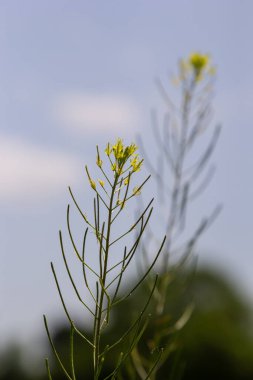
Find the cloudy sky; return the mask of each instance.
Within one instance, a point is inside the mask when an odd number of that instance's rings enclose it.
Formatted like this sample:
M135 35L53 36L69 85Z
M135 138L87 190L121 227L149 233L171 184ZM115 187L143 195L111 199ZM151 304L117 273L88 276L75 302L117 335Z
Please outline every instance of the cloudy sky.
M213 159L218 169L210 187L195 209L193 217L202 216L220 200L224 205L222 213L216 223L202 238L199 262L209 262L230 273L253 301L253 262L252 205L253 183L252 176L253 106L253 53L252 46L253 26L252 22L253 4L251 0L180 0L176 1L164 0L93 1L45 0L41 1L25 0L2 0L0 4L0 253L1 260L0 273L0 335L5 340L17 336L23 339L43 329L41 316L44 312L53 316L61 312L49 267L50 260L59 261L58 229L65 225L66 206L69 201L67 186L71 185L86 204L84 194L88 191L85 183L84 164L94 165L95 144L104 145L109 140L122 135L127 141L133 141L138 132L151 145L150 120L150 108L162 109L162 103L153 79L159 76L172 96L175 91L167 79L174 72L179 58L197 50L210 53L218 69L215 90L214 108L215 112L214 123L220 122L224 128Z

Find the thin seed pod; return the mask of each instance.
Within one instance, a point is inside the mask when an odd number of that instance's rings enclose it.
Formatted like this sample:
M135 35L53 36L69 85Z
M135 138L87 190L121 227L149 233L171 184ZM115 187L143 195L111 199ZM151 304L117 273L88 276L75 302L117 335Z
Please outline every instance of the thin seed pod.
M127 259L134 254L138 246L138 244L144 231L151 216L153 211L153 208L151 208L145 222L144 221L144 215L141 216L140 225L140 231L137 236L131 248L128 253L127 252L126 259ZM107 273L108 273L114 269L122 263L122 260L121 260L108 269Z
M51 267L54 277L59 295L64 309L66 315L71 325L74 329L76 333L80 336L88 343L93 347L92 341L91 343L90 340L77 329L72 319L71 318L64 301L61 290L59 284L54 268L53 264L51 262Z
M148 269L142 277L132 289L128 294L114 303L114 304L118 304L118 303L123 301L129 297L140 285L145 279L151 271L153 268L161 252L163 247L166 240L166 236L165 236L159 249L152 263Z
M77 256L80 261L96 276L99 277L99 276L85 261L84 263L78 251L73 238L70 226L69 213L70 207L68 207L67 210L67 223L68 231L72 245ZM93 228L94 230L94 227Z
M45 362L46 367L48 378L50 380L52 380L52 378L49 365L48 359L46 357Z
M72 378L67 371L64 366L59 356L55 347L49 331L47 322L45 314L43 317L46 330L49 341L56 358L65 375L69 380L73 380ZM48 368L49 370L49 367Z
M150 178L151 178L151 175L150 175L142 182L143 183L136 188L136 192L139 192ZM135 193L130 196L126 198L126 202L127 201L134 197L135 195Z
M143 219L142 217L140 231L135 241L126 256L126 260L128 259L129 264L131 260L131 259L135 253L138 247L143 233L146 228L148 222L153 211L153 209L152 207L145 222L146 223L143 223ZM123 260L121 260L116 264L112 266L112 267L108 269L108 273L113 270L117 267L122 264Z
M82 268L83 276L86 287L88 290L91 296L95 302L96 304L96 300L90 287L88 281L86 273L86 265L89 269L89 267L85 261L85 248L87 235L88 231L88 227L87 227L84 235L82 251Z
M150 303L155 289L157 285L158 275L156 275L155 280L153 284L153 286L151 290L148 298L143 308L139 313L139 315L136 319L127 330L118 340L105 350L100 354L103 355L108 352L114 348L124 340L132 331L136 326L146 311Z
M122 267L120 268L122 268L118 276L118 280L116 288L114 294L112 298L112 304L114 300L115 298L116 300L116 296L117 297L120 286L122 279L123 274L125 269L123 269L125 266L126 254L127 254L126 250L126 246L124 249L124 253L122 263ZM107 288L109 287L108 285Z
M189 201L193 201L195 199L205 191L209 184L212 180L214 176L216 170L215 166L211 166L207 172L203 180L202 181L195 190L194 190L189 194L188 199Z
M140 232L134 244L129 252L125 254L124 252L124 256L123 260L122 260L111 268L109 269L115 269L115 267L121 264L122 264L122 268L118 275L116 275L106 287L107 290L117 279L118 279L122 277L123 273L124 273L131 262L133 258L137 248L140 241L140 239L145 228L145 226L148 220L151 215L152 211L152 209L151 209L148 217L143 227L143 220L141 221L141 225ZM113 302L116 297L113 297Z
M97 226L99 232L100 229L100 210L99 197L97 193L97 201L96 203L97 207L96 211L97 219Z
M145 379L145 380L149 380L151 375L157 367L158 364L161 359L161 358L163 354L163 350L160 350L159 354L156 360L150 370Z
M145 209L142 213L141 215L133 225L124 233L110 243L110 247L111 246L124 237L130 233L138 224L141 220L143 216L147 211L153 202L154 198L153 197Z
M127 177L127 183L125 192L124 197L121 203L122 204L117 205L116 203L116 206L112 209L114 210L118 208L119 206L119 210L116 214L112 220L112 224L121 212L127 201L127 196L129 189L130 181L131 177L131 173L129 173L129 175Z
M75 380L76 380L75 372L74 357L74 329L72 325L71 324L70 333L70 355L71 367L72 379Z
M221 127L219 126L218 125L214 131L214 132L210 142L208 146L201 157L196 165L196 168L190 179L192 181L193 181L198 177L205 166L206 163L209 159L211 155L219 137L221 131Z
M61 232L59 233L60 239L61 250L63 258L68 275L72 285L76 294L78 299L89 312L94 316L94 314L92 311L86 304L82 299L78 291L72 276L67 262L65 254L63 245L62 236Z
M103 222L101 233L101 236L99 242L100 246L99 247L99 260L100 274L100 278L102 277L103 271L103 252L105 251L103 247L104 232L105 228L105 222Z
M86 223L94 230L94 226L91 224L90 223L87 218L82 211L79 206L74 196L70 187L68 188L72 199L74 203L80 214L83 218Z

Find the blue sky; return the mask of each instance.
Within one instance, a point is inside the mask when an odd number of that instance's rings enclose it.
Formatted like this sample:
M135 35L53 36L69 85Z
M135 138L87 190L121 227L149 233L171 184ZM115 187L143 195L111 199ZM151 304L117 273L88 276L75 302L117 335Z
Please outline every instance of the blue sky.
M61 311L49 268L49 262L53 260L60 263L58 240L58 229L64 225L66 206L69 200L67 190L70 183L82 198L87 190L84 179L84 164L92 165L97 143L102 145L120 135L131 142L139 132L151 144L150 121L150 108L154 107L162 111L163 105L153 81L158 75L173 97L175 90L168 80L169 75L175 71L178 59L195 50L210 53L218 69L214 103L215 115L213 123L220 122L223 126L222 134L213 159L217 167L217 173L209 189L194 208L192 219L206 214L219 200L224 204L223 213L201 241L199 261L212 263L229 272L253 300L252 264L253 260L252 207L253 75L252 25L253 4L251 0L219 0L140 1L136 0L122 1L20 1L9 0L0 2L0 203L1 207L0 226L0 252L2 265L0 269L1 311L0 333L6 340L16 335L22 338L31 337L35 331L43 331L41 315L45 312L55 317Z

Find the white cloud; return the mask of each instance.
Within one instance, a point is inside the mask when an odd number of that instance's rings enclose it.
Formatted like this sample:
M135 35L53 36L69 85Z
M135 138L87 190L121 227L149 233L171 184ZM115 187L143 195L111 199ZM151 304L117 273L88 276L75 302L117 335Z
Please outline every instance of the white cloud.
M80 163L73 157L63 153L45 149L24 141L12 137L4 136L0 136L0 201L10 201L37 200L54 195L65 189L68 184L73 184L78 177L78 169L80 169Z
M119 132L131 130L132 131L136 128L139 123L139 116L137 108L134 102L122 96L110 95L100 95L70 92L60 95L56 100L54 107L54 113L57 119L60 123L73 130L73 129L83 133L94 134L98 133Z

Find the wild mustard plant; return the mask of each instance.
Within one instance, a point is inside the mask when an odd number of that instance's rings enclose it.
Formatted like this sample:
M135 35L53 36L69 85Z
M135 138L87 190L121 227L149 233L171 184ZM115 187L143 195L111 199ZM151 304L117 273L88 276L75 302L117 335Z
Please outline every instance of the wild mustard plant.
M212 107L211 100L213 93L213 80L215 73L215 68L212 64L209 55L196 52L189 55L188 59L182 59L179 63L179 73L177 79L182 92L181 101L181 105L175 108L174 115L170 108L169 113L165 115L164 132L165 145L163 144L164 159L167 163L165 170L170 171L171 191L167 193L167 200L168 214L166 230L169 236L165 248L167 253L164 257L164 260L168 260L171 253L173 242L178 234L182 233L185 227L187 209L190 203L196 199L205 189L214 174L214 167L207 167L220 133L221 129L219 125L212 129L211 136L205 148L194 151L198 142L207 130L209 126L212 115ZM184 249L182 254L191 251L200 234L204 231L220 210L220 206L218 206L210 217L204 218ZM165 193L168 186L165 181L168 180L168 176L160 176L159 181L162 180L161 187ZM165 92L164 87L160 84L160 90ZM169 118L169 114L173 120L170 124Z
M161 228L165 228L167 238L160 257L160 275L151 301L153 317L150 329L146 334L144 343L149 350L140 349L140 345L135 347L132 353L132 360L141 379L146 379L149 372L153 368L149 380L160 379L159 369L164 366L168 368L166 379L179 379L180 367L178 372L173 372L176 368L167 360L177 349L176 336L188 320L192 311L192 306L190 302L179 314L173 315L169 304L171 284L176 277L182 274L182 268L190 257L200 237L216 217L220 210L218 205L209 216L203 218L193 233L188 237L184 237L187 213L190 203L198 197L205 189L213 175L214 171L213 167L206 169L220 133L220 126L214 127L205 148L195 150L198 141L202 142L201 138L207 130L211 119L211 107L212 87L215 70L209 55L194 52L185 59L179 60L178 73L174 81L181 91L181 102L178 106L173 103L163 85L158 79L157 83L158 88L167 108L163 123L163 128L160 128L156 113L152 112L154 139L157 143L159 167L155 167L145 150L141 140L140 142L148 168L156 180L161 207L159 215L161 221ZM142 248L146 255L145 268L148 264L149 250L156 237L153 231L149 230L150 241L146 240ZM158 356L147 354L160 348Z
M120 354L115 363L115 367L111 374L107 375L104 379L116 379L121 367L141 337L147 322L143 321L144 315L155 289L157 277L153 281L150 293L139 312L138 316L121 336L112 344L102 343L103 330L110 325L111 313L115 306L125 301L142 283L150 273L156 262L161 252L165 242L165 237L152 262L130 291L123 295L119 293L123 278L139 247L142 236L153 211L152 204L153 198L148 204L131 226L127 226L129 218L122 219L126 230L118 235L117 222L119 217L124 214L129 202L140 193L150 176L138 185L133 187L134 177L142 169L143 160L139 158L136 144L125 145L119 138L114 145L107 144L103 158L97 146L97 154L96 163L101 177L97 180L91 175L87 165L85 168L90 187L94 194L94 211L93 220L87 217L78 204L71 189L69 189L73 202L87 227L84 234L83 244L81 253L76 243L71 230L70 219L70 205L67 209L67 224L69 236L76 257L82 267L83 272L84 286L91 297L92 305L88 304L81 296L67 261L61 231L59 235L61 250L67 273L77 298L90 314L93 320L93 332L91 338L77 327L71 316L65 303L53 263L51 267L63 307L70 325L70 371L62 361L53 342L48 326L46 317L44 316L45 326L52 349L66 378L76 380L75 365L74 336L78 334L89 347L93 357L93 378L97 380L101 378L104 364L108 353L128 339L129 344ZM96 251L88 252L97 257L98 265L93 268L88 262L88 255L86 251L88 231L91 231L96 242ZM133 231L135 235L134 241L129 247L121 244ZM49 379L52 379L48 361L46 359L46 365ZM117 256L115 260L115 247ZM103 161L107 160L107 166ZM89 278L89 274L93 282Z

